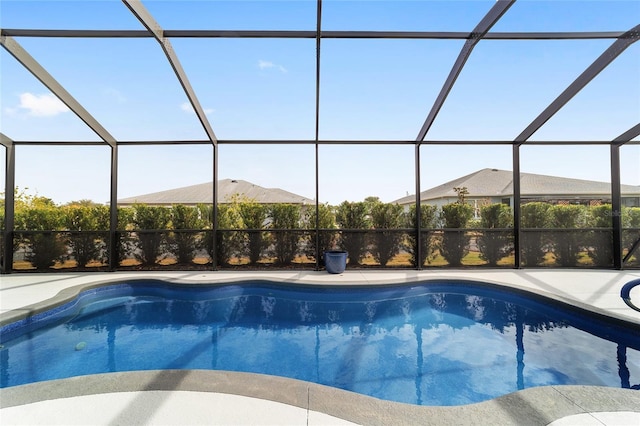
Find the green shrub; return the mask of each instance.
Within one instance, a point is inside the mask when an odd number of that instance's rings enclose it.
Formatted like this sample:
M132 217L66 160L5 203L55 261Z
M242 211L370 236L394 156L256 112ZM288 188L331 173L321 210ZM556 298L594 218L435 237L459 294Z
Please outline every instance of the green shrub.
M89 262L94 261L101 263L107 262L107 240L105 237L108 232L110 224L110 210L108 206L101 205L81 204L70 204L61 209L64 226L69 231L68 244L71 251L71 255L76 261L78 267L85 267ZM91 231L102 231L100 232L89 232Z
M384 203L378 201L372 204L370 211L371 223L376 232L373 233L371 237L372 242L371 253L374 259L382 266L386 266L391 259L400 252L402 245L403 233L395 229L402 228L405 221L403 208L400 204Z
M273 241L274 245L274 250L277 263L281 265L290 265L296 256L298 249L298 243L300 239L300 234L296 231L274 231ZM275 204L270 207L271 225L271 229L300 229L301 209L299 205L293 204Z
M241 221L238 210L237 202L234 201L228 204L218 204L217 220L218 225L214 241L213 229L213 205L209 204L202 204L197 207L200 212L200 216L202 221L202 227L207 230L203 243L203 247L212 260L216 260L215 264L218 266L228 266L230 261L234 256L238 256L240 251L240 232L231 230L241 228ZM215 254L214 251L214 242L215 240Z
M42 205L38 206L28 206L21 208L15 212L15 229L28 231L23 233L17 232L18 242L14 250L21 249L25 250L25 260L29 261L37 270L46 270L52 266L58 261L63 261L66 254L66 247L63 241L62 234L53 231L59 231L62 227L63 222L61 211L54 205Z
M613 260L612 206L608 204L604 204L599 206L589 207L588 212L587 225L591 228L603 228L603 230L593 230L589 231L588 246L588 255L596 266L613 266Z
M134 239L130 232L133 228L133 223L134 209L130 207L118 207L117 210L117 248L117 260L119 264L129 258L134 257L133 253L135 249Z
M170 209L163 207L149 206L142 204L137 204L133 206L133 215L132 224L135 229L136 238L133 242L135 248L134 253L135 258L140 261L143 266L151 266L155 264L164 253L165 246L167 242L165 230L168 228L170 217Z
M187 264L192 263L197 251L201 249L204 243L195 230L200 229L203 224L200 215L199 209L195 207L178 204L179 205L173 205L169 211L170 215L171 228L176 231L171 233L168 242L172 252L174 253L178 264Z
M406 250L411 254L411 262L416 266L423 266L433 258L437 247L433 240L434 229L437 221L437 206L432 205L422 204L420 207L420 214L421 218L420 223L421 235L419 243L415 232L410 232L407 236L407 243ZM414 203L410 208L407 217L407 226L416 230L417 222L416 207ZM418 259L418 244L420 244L420 259Z
M624 229L622 239L623 249L627 250L631 250L640 238L640 207L623 207L622 212L622 225ZM633 255L626 261L628 262L635 257L636 261L640 258L640 248L636 248Z
M522 256L522 263L527 266L535 266L540 264L544 261L548 245L548 238L547 233L541 230L549 227L551 222L551 217L549 211L551 205L543 202L531 202L521 206L521 226L523 230L520 243Z
M250 265L255 265L261 257L263 251L268 245L268 239L260 229L264 226L268 212L265 206L254 201L244 200L238 203L239 214L244 229L249 229L245 234L245 245L249 252Z
M577 266L579 252L583 249L584 244L580 244L585 235L584 232L573 231L557 232L553 233L554 237L552 243L553 250L557 263L562 266ZM581 205L554 205L549 210L552 228L559 229L574 229L583 228L586 223L586 207Z
M473 208L469 205L456 202L442 206L440 218L444 228L442 241L439 248L442 255L447 261L450 266L460 266L462 263L462 258L467 255L469 250L470 238L465 229L469 220L473 217ZM463 230L452 230L458 228Z
M370 222L368 218L368 211L366 202L352 202L344 201L337 207L336 214L336 221L339 227L343 230L340 237L339 246L348 252L348 265L360 264L366 253L366 235L365 230L370 228Z
M480 227L484 229L482 235L478 237L478 246L480 253L480 257L492 266L496 266L498 261L512 252L512 237L510 232L503 230L513 226L513 215L510 207L504 204L498 203L485 206L481 208L480 213L481 218L480 223Z
M332 207L327 204L318 204L318 244L316 244L316 236L315 232L305 235L304 253L307 257L315 260L317 255L321 259L324 251L333 249L337 243L336 223L335 215ZM316 211L315 206L310 206L306 211L304 217L304 227L307 229L316 229Z

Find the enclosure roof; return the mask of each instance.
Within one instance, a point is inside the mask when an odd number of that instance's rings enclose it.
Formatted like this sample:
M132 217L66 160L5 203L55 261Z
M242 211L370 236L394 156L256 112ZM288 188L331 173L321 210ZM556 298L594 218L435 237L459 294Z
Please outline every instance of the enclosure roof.
M120 2L3 2L0 44L25 69L3 60L3 86L12 86L14 91L2 93L10 113L61 115L70 110L82 123L45 129L2 120L3 142L101 142L113 146L123 142L194 141L212 143L241 140L300 141L401 141L419 144L440 140L509 141L517 145L537 138L554 141L575 140L610 142L623 135L628 143L640 134L637 98L637 50L631 47L640 37L637 2L564 2L497 0L449 2L338 1L328 0L285 2L188 2L124 0ZM588 104L578 125L559 111L575 108L574 98ZM26 70L62 102L58 106L24 75ZM605 82L595 80L612 65ZM71 114L66 114L64 123L71 123ZM17 107L14 99L23 96Z
M146 188L125 194L165 190L166 180L156 177L160 155L179 157L189 149L199 149L197 158L171 163L171 173L190 176L177 185L219 180L219 176L240 176L268 187L291 189L321 202L362 199L374 194L385 201L491 164L518 172L515 156L512 165L496 161L485 150L476 164L447 158L422 171L419 155L438 145L479 148L501 145L512 148L568 145L576 152L590 144L589 161L604 163L598 169L582 165L577 154L567 158L568 176L637 184L640 175L627 153L616 166L592 147L620 148L636 158L640 141L640 1L588 0L567 1L525 0L413 1L362 0L238 1L36 1L1 1L0 42L0 140L10 160L16 146L18 167L26 172L5 179L5 186L36 186L31 180L47 188L38 192L57 201L75 190L88 199L118 201L119 183L148 179ZM37 175L55 160L65 165L100 165L101 194L94 196L98 184L79 189L53 178L63 167ZM507 183L487 181L478 191L510 193ZM400 171L386 173L392 183L374 183L386 163ZM524 189L544 192L551 182L522 182ZM348 158L333 173L332 166L339 154ZM557 173L534 164L527 172ZM270 159L251 151L278 152ZM125 162L126 154L141 160L134 165ZM342 185L337 175L346 176L352 185ZM73 146L50 153L50 147ZM5 174L12 175L16 165L9 165ZM402 166L392 160L403 157Z

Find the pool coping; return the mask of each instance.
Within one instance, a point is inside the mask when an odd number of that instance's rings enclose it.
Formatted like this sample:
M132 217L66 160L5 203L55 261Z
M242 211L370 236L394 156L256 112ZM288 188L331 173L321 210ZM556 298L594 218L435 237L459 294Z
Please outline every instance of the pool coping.
M567 416L597 412L640 412L640 392L628 389L593 386L550 386L525 389L484 402L459 406L420 406L383 400L318 384L280 377L249 373L201 370L160 370L101 374L42 382L0 389L0 407L5 408L70 397L111 393L155 391L227 393L282 403L303 409L322 413L360 424L474 424L490 422L494 424L546 424ZM158 280L173 284L211 284L222 285L261 281L315 286L338 285L350 286L403 284L430 281L461 280L506 287L544 297L631 325L640 325L640 316L626 306L616 293L621 285L640 276L640 271L594 271L578 274L565 271L484 271L410 272L349 271L334 276L324 273L295 272L287 273L176 273L114 273L83 275L79 284L75 282L77 274L52 297L38 293L38 302L24 305L17 299L7 304L20 307L7 310L3 299L0 325L31 316L74 299L83 290L123 282ZM600 280L605 279L608 298L589 296L589 292L596 294L601 287L597 286L583 294L571 294L552 281L550 273L561 283L569 277L580 277L579 281ZM61 278L59 274L26 274L15 278L17 290L30 280L43 284ZM11 292L12 282L2 277L0 293Z
M640 392L635 390L594 386L550 386L530 388L512 393L487 401L473 404L456 406L420 406L383 400L318 384L280 377L249 373L203 370L155 370L91 375L28 384L0 390L0 408L5 408L64 398L111 393L159 391L224 393L282 403L309 411L318 412L358 424L375 425L430 425L465 424L544 425L568 416L601 412L636 412L640 406ZM135 406L130 409L135 413Z
M328 275L340 280L339 282L327 284L327 273L310 273L306 272L298 272L296 277L288 276L284 281L281 274L257 273L253 274L245 272L225 275L218 272L194 274L201 279L195 279L192 275L188 276L166 273L153 273L121 274L116 273L96 274L97 280L64 288L52 297L0 313L0 327L21 320L29 318L74 300L81 292L125 281L130 284L137 282L159 281L175 285L208 285L221 286L246 282L262 282L275 284L282 283L313 287L340 286L344 287L375 286L397 286L409 284L450 281L465 281L494 288L508 288L516 293L538 297L547 298L571 308L581 309L610 320L640 325L640 314L633 311L620 299L620 306L628 309L613 310L586 303L575 298L534 287L524 287L510 282L506 282L485 277L479 278L464 272L457 274L411 274L404 276L402 282L389 277L373 282L369 279L364 280L360 277L348 272ZM628 282L635 277L640 277L640 272L629 275Z

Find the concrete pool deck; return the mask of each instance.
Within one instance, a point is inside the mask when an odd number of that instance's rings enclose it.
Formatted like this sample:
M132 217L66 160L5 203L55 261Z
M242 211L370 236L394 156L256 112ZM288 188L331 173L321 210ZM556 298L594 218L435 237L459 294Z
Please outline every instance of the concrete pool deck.
M244 373L192 370L163 370L85 376L0 389L0 424L94 424L99 425L128 424L261 424L323 425L328 424L388 424L454 425L470 424L531 425L640 425L640 390L590 386L550 386L527 389L485 402L461 406L433 407L394 403L311 383L277 377ZM244 272L221 271L145 272L26 274L0 275L0 322L4 324L41 310L52 303L52 299L60 301L73 297L81 287L126 280L157 279L179 283L224 283L248 280L266 280L300 284L316 284L375 285L439 279L457 279L479 281L522 289L638 325L640 325L640 312L633 311L620 299L620 289L625 283L640 277L640 271L561 270L546 269L529 270L460 270L391 271L349 270L339 276L317 271ZM631 299L640 306L640 286L631 292ZM631 377L632 384L640 382L640 378Z

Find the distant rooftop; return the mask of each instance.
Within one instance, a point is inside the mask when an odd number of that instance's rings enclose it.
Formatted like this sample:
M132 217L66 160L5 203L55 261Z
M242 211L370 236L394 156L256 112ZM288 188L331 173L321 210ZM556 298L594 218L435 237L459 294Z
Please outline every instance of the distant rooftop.
M230 202L234 194L262 204L290 203L295 204L315 204L314 200L277 188L265 188L243 180L226 179L218 181L218 202L224 203ZM118 205L129 205L140 203L151 205L165 205L182 204L186 205L209 204L213 203L213 181L190 186L178 188L120 199L118 201Z
M424 201L443 198L454 198L458 195L453 189L459 187L466 187L470 197L476 198L481 197L513 197L513 171L485 168L421 192L420 200ZM610 182L604 182L526 173L521 173L521 195L534 197L553 196L599 195L610 196L611 192L611 186ZM640 196L640 186L630 185L621 185L621 194L627 196ZM415 202L415 195L408 195L393 202L400 204L409 204Z

